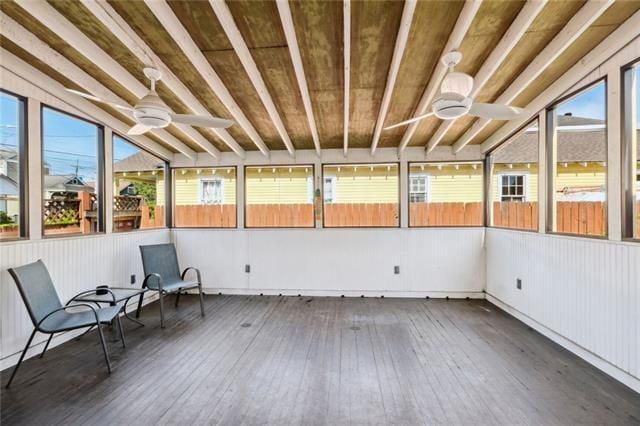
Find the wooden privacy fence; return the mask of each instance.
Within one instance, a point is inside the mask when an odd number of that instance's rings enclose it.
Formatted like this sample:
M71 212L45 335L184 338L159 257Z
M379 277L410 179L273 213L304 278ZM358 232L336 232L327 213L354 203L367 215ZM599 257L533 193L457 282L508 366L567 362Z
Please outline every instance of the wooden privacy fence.
M423 202L425 203L410 203L410 226L483 226L483 208L481 202L453 202L431 203Z
M586 235L597 235L595 236L605 235L606 223L606 203L602 202L556 202L556 232Z
M493 226L517 229L534 230L538 229L538 202L493 202Z
M174 221L176 227L236 227L236 205L176 205L174 212Z
M313 204L246 204L245 222L247 227L314 227L314 217Z
M335 204L326 204L324 208L324 225L327 227L397 227L399 224L399 209L397 203L337 203Z

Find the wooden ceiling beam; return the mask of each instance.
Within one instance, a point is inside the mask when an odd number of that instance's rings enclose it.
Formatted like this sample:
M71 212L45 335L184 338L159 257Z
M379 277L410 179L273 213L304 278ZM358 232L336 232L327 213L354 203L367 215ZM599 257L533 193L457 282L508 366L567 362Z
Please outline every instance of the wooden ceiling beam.
M215 0L210 0L210 4L231 44L265 108L270 118L291 157L295 155L295 149L291 141L287 131L276 107L259 70L239 29L225 1Z
M630 17L585 56L527 105L525 109L535 115L564 94L600 65L629 43L638 37L638 28L640 28L640 10ZM488 152L532 118L532 114L521 118L509 121L489 137L481 146L482 153Z
M469 95L470 98L474 98L489 80L524 35L535 19L545 6L548 1L534 0L528 0L515 19L511 24L498 43L475 76L472 90ZM456 119L443 121L429 141L426 148L426 154L430 153L439 143L454 123Z
M413 17L417 4L417 0L406 0L404 4L400 25L396 39L394 51L388 73L385 90L383 96L378 116L374 130L371 147L371 156L375 154L384 122L391 100L395 84L400 67L402 59L409 35Z
M350 77L351 55L351 0L343 0L343 53L344 91L343 120L343 151L345 158L348 154L349 136L350 99Z
M321 153L321 147L314 115L308 87L298 43L290 7L287 0L275 0L285 35L299 88L312 137L317 155L320 157ZM210 0L214 4L216 0Z
M109 127L121 134L126 134L129 125L117 119L98 106L87 100L67 91L62 84L0 46L1 65L5 70L14 74L56 97L79 111L85 116ZM169 161L173 160L173 152L145 136L139 135L128 137L139 145L162 158ZM8 21L4 13L1 20L3 35ZM13 32L16 28L12 28L7 31ZM56 51L54 55L60 55ZM23 28L25 32L29 33Z
M481 5L482 0L472 0L466 2L460 14L444 48L443 47L442 53L453 51L458 49ZM439 60L425 90L413 115L416 116L423 114L431 107L431 103L436 94L439 89L439 86L447 71L447 67ZM398 149L400 154L405 150L410 140L419 126L419 122L414 122L409 125L402 138Z
M190 109L192 113L208 117L213 117L210 113L175 75L117 12L104 0L80 0L82 4L136 56L140 62L158 69L162 74L162 82L171 91ZM229 133L226 129L212 129L213 132L222 139L228 147L243 159L245 152ZM204 137L198 133L200 141L198 144L207 152L215 158L220 158L220 151Z
M116 61L112 58L61 14L46 2L24 0L16 3L42 24L50 29L81 54L103 70L139 99L145 96L149 90ZM154 129L150 131L166 143L188 157L195 160L198 156L191 148L163 129ZM190 138L195 135L195 142L197 142L196 132L187 125L175 125ZM32 46L25 46L22 42L17 44L29 52ZM68 77L73 80L73 76Z
M604 13L613 2L613 0L597 1L592 0L585 4L571 19L565 26L501 95L494 102L508 105L534 81L556 59L582 34L589 28L594 21ZM492 120L482 118L476 121L456 142L453 146L454 152L458 152L463 148L489 124Z
M206 83L229 111L237 123L247 134L261 152L268 157L270 153L269 149L248 119L229 91L204 55L200 50L171 8L165 1L145 0L145 3L167 32L180 48Z

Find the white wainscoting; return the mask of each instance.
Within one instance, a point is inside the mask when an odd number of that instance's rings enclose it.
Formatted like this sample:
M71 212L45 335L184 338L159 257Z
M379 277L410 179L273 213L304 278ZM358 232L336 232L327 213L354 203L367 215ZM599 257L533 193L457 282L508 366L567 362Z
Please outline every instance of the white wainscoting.
M22 300L7 269L41 259L45 262L63 302L79 292L101 284L128 286L131 274L136 274L138 287L144 279L138 245L170 242L170 230L163 229L128 233L36 240L0 244L0 314L1 324L0 367L4 368L17 362L17 353L22 350L33 328ZM52 341L52 346L68 340L70 332ZM33 341L37 343L46 340L46 335L38 335ZM41 345L37 345L34 351L41 350Z
M487 229L487 298L612 376L640 392L640 244L619 242L493 229ZM522 278L522 290L516 288L516 278Z
M447 228L443 229L274 229L236 230L174 229L173 234L182 266L192 265L201 269L205 290L216 292L282 294L369 296L380 295L418 297L484 297L482 292L485 285L484 228ZM400 275L394 274L394 266L400 266ZM251 273L245 273L245 265L250 265Z

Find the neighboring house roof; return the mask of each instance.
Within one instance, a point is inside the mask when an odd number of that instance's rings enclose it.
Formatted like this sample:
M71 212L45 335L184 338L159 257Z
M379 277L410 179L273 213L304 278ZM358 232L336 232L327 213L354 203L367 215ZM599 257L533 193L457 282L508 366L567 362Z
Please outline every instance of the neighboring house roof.
M600 162L607 160L606 143L601 142L607 139L603 120L569 116L559 116L558 121L559 139L557 158L557 162ZM502 164L536 163L538 159L538 133L534 132L525 132L500 148L495 154L495 163ZM637 130L638 140L640 141L640 130ZM637 149L640 159L640 142Z
M45 175L43 181L44 189L49 192L79 192L83 191L92 192L94 191L94 187L84 183L80 178L73 175Z
M139 152L124 158L118 161L114 164L114 172L128 172L151 171L162 169L164 168L164 163L163 161L144 151L139 151Z

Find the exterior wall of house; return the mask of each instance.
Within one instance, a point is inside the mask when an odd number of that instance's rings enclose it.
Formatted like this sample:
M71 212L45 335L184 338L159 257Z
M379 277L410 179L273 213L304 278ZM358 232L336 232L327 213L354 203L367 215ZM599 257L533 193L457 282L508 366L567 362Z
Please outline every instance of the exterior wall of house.
M384 166L324 166L324 180L331 178L335 180L332 203L335 204L358 203L397 203L399 200L399 191L398 170L396 165Z
M599 163L588 163L585 165L573 163L574 164L567 164L567 168L560 164L557 166L557 175L555 180L556 191L561 191L565 188L590 187L595 187L604 186L606 183L606 168Z
M214 174L211 169L202 169L200 173L196 170L184 169L175 171L173 176L174 194L174 203L177 205L195 205L202 204L201 195L201 182L205 180L221 180L223 189L223 204L236 204L236 173L233 167L228 169L216 169ZM164 182L158 184L158 195L162 194L162 198L164 201Z
M416 176L424 175L428 177L427 194L428 201L433 203L450 202L482 202L483 194L483 174L481 165L477 163L475 168L469 164L459 164L457 170L454 165L445 165L427 164L423 169L422 165L415 165L411 166L410 171L411 176Z
M304 204L313 202L313 170L311 166L306 167L281 167L247 168L245 172L246 187L245 192L247 204Z

